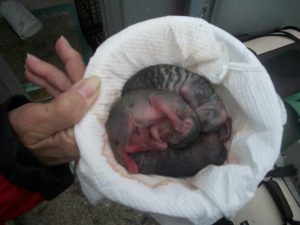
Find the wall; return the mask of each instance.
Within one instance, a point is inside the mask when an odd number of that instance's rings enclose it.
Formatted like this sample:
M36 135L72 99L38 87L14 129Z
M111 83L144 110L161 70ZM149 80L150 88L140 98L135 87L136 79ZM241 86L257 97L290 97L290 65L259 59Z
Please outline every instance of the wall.
M212 23L222 28L235 35L240 34L258 34L273 30L273 29L288 25L300 26L300 0L216 0L211 20Z

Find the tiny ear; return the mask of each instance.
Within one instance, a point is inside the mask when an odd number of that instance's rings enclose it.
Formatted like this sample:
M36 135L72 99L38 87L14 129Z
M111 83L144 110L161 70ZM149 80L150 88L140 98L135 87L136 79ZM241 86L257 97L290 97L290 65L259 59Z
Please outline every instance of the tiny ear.
M231 135L232 131L232 120L229 116L223 125L222 124L219 130L219 136L222 143L225 143L230 140Z

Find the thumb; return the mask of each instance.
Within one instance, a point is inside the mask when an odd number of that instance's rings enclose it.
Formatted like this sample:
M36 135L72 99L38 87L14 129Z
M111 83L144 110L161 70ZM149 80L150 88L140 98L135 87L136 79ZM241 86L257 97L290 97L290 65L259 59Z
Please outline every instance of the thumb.
M45 113L45 121L47 121L49 133L53 133L61 131L76 124L86 113L90 108L97 98L100 85L101 82L99 78L95 77L90 77L90 78L82 80L78 82L68 90L62 94L58 96L52 101L48 103L47 108L47 113Z

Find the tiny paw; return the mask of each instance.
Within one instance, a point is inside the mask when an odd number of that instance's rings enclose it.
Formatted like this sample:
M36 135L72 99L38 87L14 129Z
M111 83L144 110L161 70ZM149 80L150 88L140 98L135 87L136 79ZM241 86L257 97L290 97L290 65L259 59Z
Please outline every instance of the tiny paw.
M124 159L125 165L128 171L128 172L133 173L138 173L139 171L138 166L135 161L130 157L132 156L130 156L126 154L125 156L124 154Z
M175 131L176 131L182 134L183 135L187 135L190 131L193 125L193 122L191 118L185 118L184 121L180 121L180 123L175 127Z
M177 122L174 127L175 131L180 132L178 133L183 133L185 130L185 125L183 121L177 121Z
M156 145L156 149L159 151L163 151L167 150L168 146L169 145L165 142L157 142Z

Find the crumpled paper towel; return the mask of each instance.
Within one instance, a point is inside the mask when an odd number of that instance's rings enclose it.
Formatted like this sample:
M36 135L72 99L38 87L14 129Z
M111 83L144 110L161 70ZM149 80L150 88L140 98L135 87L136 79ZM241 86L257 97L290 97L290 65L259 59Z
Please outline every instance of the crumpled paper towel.
M104 197L141 211L146 211L162 224L182 225L189 224L211 224L223 216L230 218L253 196L258 184L273 165L279 154L283 128L286 118L285 110L275 91L267 72L252 53L240 42L224 31L198 18L175 16L168 16L139 23L129 27L110 38L101 45L91 59L86 70L85 77L94 76L100 77L102 81L100 95L96 103L79 124L75 125L75 135L80 151L81 157L77 168L77 172L83 192L90 202L97 203ZM109 144L105 129L105 125L111 105L120 96L122 88L127 79L139 70L150 65L163 63L179 65L196 73L202 74L211 81L222 98L233 121L233 136L229 145L230 155L228 162L222 166L209 166L199 172L194 177L185 179L176 179L159 176L147 176L139 174L134 175L130 174L114 160Z

